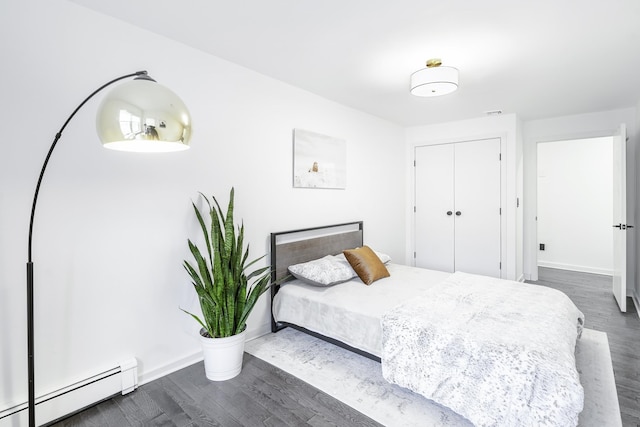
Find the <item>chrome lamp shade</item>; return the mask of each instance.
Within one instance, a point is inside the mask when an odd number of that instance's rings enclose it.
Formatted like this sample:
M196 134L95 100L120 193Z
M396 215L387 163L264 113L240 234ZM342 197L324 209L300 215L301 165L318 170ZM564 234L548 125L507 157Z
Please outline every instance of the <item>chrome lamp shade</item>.
M117 86L107 94L99 106L96 122L98 134L105 148L124 151L149 152L168 152L188 150L191 133L191 123L189 113L183 101L170 90L156 82L146 75Z

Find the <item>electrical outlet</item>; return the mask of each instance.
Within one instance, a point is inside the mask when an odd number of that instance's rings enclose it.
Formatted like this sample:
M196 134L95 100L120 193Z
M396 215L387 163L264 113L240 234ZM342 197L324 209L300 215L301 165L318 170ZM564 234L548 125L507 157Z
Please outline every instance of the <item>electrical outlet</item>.
M544 251L545 249L545 245L544 243L540 243L539 245L539 249L540 251Z

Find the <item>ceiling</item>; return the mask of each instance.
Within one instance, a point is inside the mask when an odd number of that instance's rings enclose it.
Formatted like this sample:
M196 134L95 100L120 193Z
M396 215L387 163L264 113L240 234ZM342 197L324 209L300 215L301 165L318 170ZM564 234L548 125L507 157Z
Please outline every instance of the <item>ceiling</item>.
M532 1L496 0L236 0L70 0L76 3L201 50L337 102L405 126L428 124L483 116L487 111L500 110L505 114L514 113L525 120L609 110L636 106L640 100L640 0L585 1L581 0L542 0ZM423 66L428 58L441 58L444 64L460 70L459 90L452 94L433 98L418 98L409 94L409 75Z

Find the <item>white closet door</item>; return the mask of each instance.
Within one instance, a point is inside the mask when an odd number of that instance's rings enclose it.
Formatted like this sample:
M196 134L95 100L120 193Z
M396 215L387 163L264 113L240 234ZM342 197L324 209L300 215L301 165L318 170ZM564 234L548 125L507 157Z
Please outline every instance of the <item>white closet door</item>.
M501 256L500 238L501 234L500 199L500 138L485 140L455 143L455 190L455 270L497 277L501 276L500 266Z
M419 267L454 272L454 163L454 144L445 145L421 146L415 148L415 159L416 163L415 172L415 265Z

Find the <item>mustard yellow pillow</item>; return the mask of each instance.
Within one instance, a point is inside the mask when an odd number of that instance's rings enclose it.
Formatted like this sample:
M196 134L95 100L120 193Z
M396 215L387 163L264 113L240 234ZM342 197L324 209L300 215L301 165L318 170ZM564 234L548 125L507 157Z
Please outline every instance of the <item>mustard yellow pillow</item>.
M344 250L343 253L347 260L361 280L368 285L379 279L391 276L385 266L375 253L367 245L356 249Z

